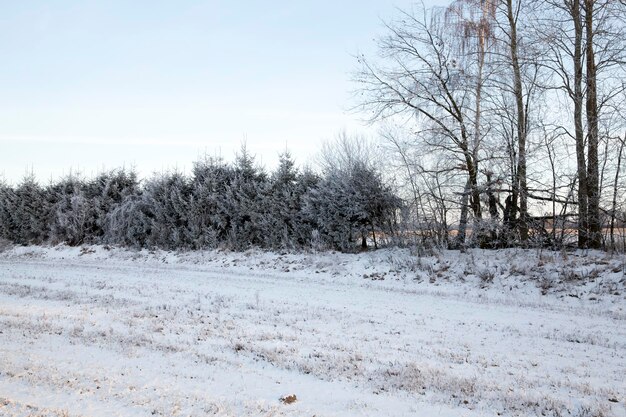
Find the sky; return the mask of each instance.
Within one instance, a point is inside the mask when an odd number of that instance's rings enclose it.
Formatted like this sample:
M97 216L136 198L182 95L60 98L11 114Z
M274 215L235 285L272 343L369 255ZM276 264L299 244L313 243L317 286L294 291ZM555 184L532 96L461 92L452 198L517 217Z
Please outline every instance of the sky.
M363 122L363 115L354 112L352 73L357 67L355 53L375 54L374 39L384 33L382 22L397 16L397 8L408 10L414 2L406 0L227 1L105 0L54 0L0 1L0 178L15 184L29 171L43 182L77 171L89 177L104 169L133 166L144 179L155 172L172 169L189 170L193 161L205 154L220 155L230 161L243 142L262 165L270 169L277 163L279 152L289 149L300 166L309 163L323 142L343 132L373 135L375 130ZM447 4L445 0L428 0L426 6Z

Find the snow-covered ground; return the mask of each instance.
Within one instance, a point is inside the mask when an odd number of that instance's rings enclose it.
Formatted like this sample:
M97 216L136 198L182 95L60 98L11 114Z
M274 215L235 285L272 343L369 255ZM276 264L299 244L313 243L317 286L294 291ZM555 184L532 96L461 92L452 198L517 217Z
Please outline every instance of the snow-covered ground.
M68 248L13 247L0 254L0 416L8 416L404 416L626 416L626 258L598 253L561 253L519 250L446 252L419 257L399 248L358 254L286 254L210 252L135 252L103 247ZM280 398L295 394L294 403L280 402Z

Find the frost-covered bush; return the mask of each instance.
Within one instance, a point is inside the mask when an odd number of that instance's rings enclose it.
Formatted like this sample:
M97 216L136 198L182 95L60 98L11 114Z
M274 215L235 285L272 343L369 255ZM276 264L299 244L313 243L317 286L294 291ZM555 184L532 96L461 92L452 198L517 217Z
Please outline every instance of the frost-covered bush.
M152 223L149 215L150 211L141 194L126 196L120 204L117 204L107 216L105 230L105 242L131 247L139 249L148 246Z
M3 198L4 202L1 215L4 222L8 222L3 227L8 239L18 244L39 244L46 240L48 234L47 221L49 210L46 197L46 192L36 181L33 175L27 175L14 191L5 190Z
M147 236L147 245L170 249L191 247L192 243L191 234L189 230L189 219L192 194L190 181L181 173L173 172L154 177L146 183L142 196L142 203L143 215L149 225L150 232Z
M333 246L340 250L353 250L355 239L360 239L362 248L367 247L367 239L371 237L376 245L376 233L381 231L390 232L393 226L396 211L401 207L401 201L392 191L389 187L385 186L380 175L373 168L361 163L357 163L346 168L330 171L308 195L305 209L308 215L317 225L322 236Z
M90 216L92 210L91 203L79 189L76 193L72 194L63 195L60 200L55 209L54 236L53 240L56 242L64 242L70 245L79 245L88 241L90 236L88 234L91 219Z
M91 201L84 195L84 181L78 176L70 174L59 182L48 187L48 201L51 208L49 219L50 238L52 242L57 243L63 242L72 245L78 245L84 243L87 239L91 214Z
M107 215L115 209L126 197L137 194L139 190L139 184L136 173L132 170L118 169L99 174L96 178L86 183L83 188L83 193L86 199L90 201L88 225L87 233L91 242L101 242L104 236L107 222Z
M16 198L14 190L9 186L3 182L0 182L0 238L12 241L16 241L14 236L15 228L13 223L14 219L12 215L11 215L13 207Z
M317 182L317 176L306 169L302 174L295 168L295 164L289 153L281 153L279 166L272 176L267 196L267 214L263 219L263 245L268 248L279 249L287 248L291 249L309 246L313 228L303 212L304 197L313 187Z
M155 176L146 182L142 189L137 188L135 181L122 182L116 181L115 192L109 187L104 189L109 209L104 222L104 241L136 248L149 247L157 247L169 249L184 248L190 247L192 241L189 230L189 223L191 194L190 181L180 172L171 172ZM120 188L119 183L128 185ZM121 198L120 202L116 201Z
M190 236L194 248L201 248L205 247L214 248L226 239L230 225L230 217L225 200L227 190L232 182L235 174L233 168L218 158L207 157L194 163L192 181L192 198L190 202L190 209L191 213L188 224Z
M269 185L266 173L255 164L254 158L247 151L244 146L236 159L233 178L227 189L223 200L225 212L230 214L228 232L225 243L228 247L239 250L254 246L263 246L263 227L264 220L269 214L267 196Z
M224 246L234 249L244 249L250 246L276 249L305 247L309 245L313 226L302 210L304 196L313 185L317 183L317 177L309 171L298 172L293 161L288 153L281 155L279 168L270 177L254 163L254 159L244 147L238 156L235 165L230 165L217 158L205 158L194 163L192 182L191 216L189 218L189 228L194 247L211 247Z
M195 248L224 246L234 249L242 249L252 246L263 246L263 226L267 213L268 178L264 171L255 164L254 159L243 146L234 166L228 165L218 158L206 157L194 164L189 204L188 233L191 244Z
M45 241L75 245L86 243L109 243L138 248L153 247L168 249L207 248L223 247L239 250L256 247L278 250L282 249L321 248L333 247L343 250L353 250L357 240L376 239L376 233L390 231L399 202L374 169L364 165L352 164L349 169L335 169L321 176L307 169L300 172L288 152L281 155L279 167L271 174L267 174L243 146L233 165L218 158L205 158L195 163L191 177L177 171L159 174L140 184L134 172L122 169L105 172L88 181L77 175L69 175L43 189L29 176L16 188L0 183L0 237L19 244L41 243Z
M50 238L53 242L64 242L70 245L76 245L84 243L103 243L109 214L121 203L125 197L136 194L139 187L136 173L122 169L102 173L87 182L77 175L71 174L48 188L48 196L49 204L52 209L49 220Z

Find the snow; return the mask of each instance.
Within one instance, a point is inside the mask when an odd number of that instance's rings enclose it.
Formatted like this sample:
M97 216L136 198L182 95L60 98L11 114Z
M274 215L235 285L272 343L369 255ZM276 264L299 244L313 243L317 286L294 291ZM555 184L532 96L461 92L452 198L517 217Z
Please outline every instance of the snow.
M85 247L13 247L0 254L0 416L205 416L496 416L626 416L626 258L597 252L553 252L512 249L497 251L445 251L419 256L402 249L388 249L352 255L336 253L196 252L133 251L101 246ZM284 405L279 398L295 393L297 401Z

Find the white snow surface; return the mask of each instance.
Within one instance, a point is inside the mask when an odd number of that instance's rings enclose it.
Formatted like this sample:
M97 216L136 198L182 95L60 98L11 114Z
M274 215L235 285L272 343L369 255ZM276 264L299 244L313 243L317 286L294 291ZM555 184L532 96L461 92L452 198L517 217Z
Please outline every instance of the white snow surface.
M444 251L419 255L404 249L387 249L357 254L309 253L133 251L100 246L70 247L8 247L0 255L0 416L376 416L573 416L577 417L626 416L626 257L596 252L553 252L532 250ZM298 400L288 405L279 399L293 393Z

